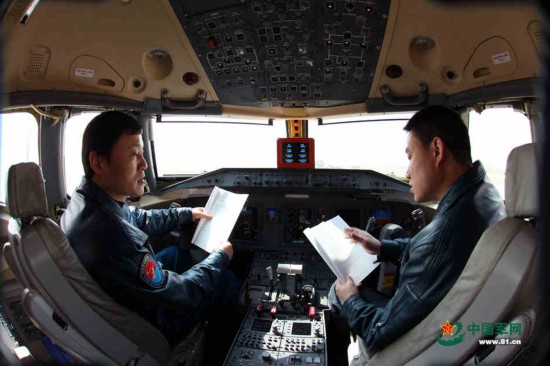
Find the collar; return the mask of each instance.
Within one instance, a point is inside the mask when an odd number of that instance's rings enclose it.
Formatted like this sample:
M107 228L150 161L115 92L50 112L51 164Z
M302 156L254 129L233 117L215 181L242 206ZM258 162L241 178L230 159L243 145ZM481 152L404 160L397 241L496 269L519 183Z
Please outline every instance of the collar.
M118 202L111 197L91 180L85 177L84 176L78 189L88 198L93 200L107 212L118 217L126 234L136 243L143 245L148 241L148 235L138 228L136 222L135 218L131 213L129 206L126 202Z
M93 199L101 206L118 216L126 220L128 216L127 213L129 210L128 206L126 202L119 202L115 200L111 197L102 189L98 186L90 179L83 177L79 187L87 196Z
M475 161L472 166L459 177L442 197L440 200L438 207L437 212L443 212L451 207L472 187L485 180L486 172L480 161Z

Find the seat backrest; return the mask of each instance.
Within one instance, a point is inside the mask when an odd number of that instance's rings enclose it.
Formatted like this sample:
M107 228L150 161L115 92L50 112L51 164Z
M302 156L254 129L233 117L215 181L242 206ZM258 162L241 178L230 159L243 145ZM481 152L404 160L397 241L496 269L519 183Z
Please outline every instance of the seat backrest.
M2 269L11 270L11 277L15 276L20 283L24 283L24 279L20 271L20 267L12 253L11 247L9 243L10 239L10 232L14 233L19 231L19 228L15 221L11 220L8 212L7 207L4 203L0 202L0 245L3 246L7 243L7 248L3 255L0 255L0 268ZM5 268L4 264L7 264L9 268ZM13 240L20 240L17 238ZM17 229L15 226L17 225Z
M351 364L369 363L367 365L417 365L477 363L476 358L483 357L488 364L500 364L507 362L519 352L521 346L496 346L491 354L476 355L482 333L470 332L467 327L472 324L494 323L521 324L521 335L524 344L532 331L536 312L536 294L537 264L536 257L539 245L535 229L525 218L536 217L538 197L536 188L537 174L534 144L527 144L514 149L510 154L507 164L505 198L507 217L489 227L484 233L477 244L460 276L449 292L431 313L416 326L384 349L373 355L367 355L363 343L359 361ZM460 322L463 328L461 332L456 327L453 342L439 342L437 337L443 335L440 326L445 324L446 320Z
M0 244L3 244L8 241L8 226L10 217L6 206L4 202L0 202Z
M20 234L13 237L20 237L20 244L12 252L19 262L22 274L27 283L23 298L25 309L37 327L49 337L52 341L81 362L93 364L108 364L163 365L169 362L171 351L166 339L155 327L136 314L117 303L100 288L83 267L64 234L56 223L47 217L48 212L46 203L44 181L40 167L33 163L22 163L11 167L8 174L8 208L12 217L21 218L22 225Z

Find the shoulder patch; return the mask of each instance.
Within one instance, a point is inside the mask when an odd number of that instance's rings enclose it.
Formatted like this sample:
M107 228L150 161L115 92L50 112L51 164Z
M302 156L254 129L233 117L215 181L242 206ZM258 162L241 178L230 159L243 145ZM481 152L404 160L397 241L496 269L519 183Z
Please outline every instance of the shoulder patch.
M163 286L164 280L164 274L159 263L151 254L147 253L144 257L141 264L140 269L140 277L143 281L149 285L154 288L159 288Z

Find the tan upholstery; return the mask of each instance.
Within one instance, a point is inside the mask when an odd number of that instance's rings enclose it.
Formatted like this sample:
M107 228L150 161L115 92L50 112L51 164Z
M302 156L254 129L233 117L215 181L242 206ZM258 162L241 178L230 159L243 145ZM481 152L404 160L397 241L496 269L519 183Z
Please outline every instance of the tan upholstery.
M15 261L12 254L11 247L3 254L5 255L0 255L0 288L1 286L1 282L7 278L19 277L18 274L19 267L15 264L12 265ZM9 241L10 224L11 218L4 203L0 202L0 247L5 245L10 246Z
M24 223L19 236L14 234L10 257L17 256L27 289L23 296L23 303L27 312L37 327L59 346L82 362L97 364L126 364L133 361L137 365L167 365L170 359L171 350L165 338L155 327L137 315L117 303L101 289L84 268L69 244L68 240L57 224L46 216L47 212L45 189L40 168L34 163L17 164L10 168L8 180L9 208L13 216L21 218ZM67 324L66 330L52 321L52 311Z
M506 173L506 201L508 217L492 225L484 232L459 278L449 292L433 311L420 323L384 349L373 355L368 355L362 342L354 346L362 351L350 356L350 365L438 365L470 363L476 365L475 352L479 345L480 333L476 335L466 334L463 342L451 347L441 345L435 341L445 321L460 321L464 328L471 323L518 322L525 324L527 334L532 329L535 319L537 264L536 258L539 245L535 229L523 218L536 216L537 198L536 190L537 174L534 144L529 144L516 148L511 152ZM516 355L521 347L497 346L486 359L487 364L502 364Z
M2 244L8 241L8 227L10 219L6 205L4 203L0 202L0 244Z
M479 336L466 336L464 342L452 347L446 347L434 342L446 320L458 320L465 326L474 322L489 322L504 321L530 275L530 271L534 266L537 247L531 244L537 241L535 230L526 222L511 218L505 218L488 228L478 243L458 280L445 297L438 305L423 321L392 344L373 356L368 365L405 364L409 362L416 365L435 363L442 364L465 362L477 348Z
M521 328L521 334L515 333L510 336L510 326L506 326L506 335L499 335L494 338L498 340L503 338L507 338L509 343L511 339L513 340L518 340L522 343L518 345L513 345L509 344L501 347L496 347L494 351L490 353L487 357L482 360L482 364L487 365L507 365L513 357L521 350L522 345L525 345L534 331L534 326L536 318L535 313L532 309L521 312L508 323L519 324ZM475 366L481 363L473 356L464 366Z
M64 234L56 223L49 219L33 223L36 234L43 243L62 274L67 280L70 286L76 291L83 302L82 306L88 306L110 325L135 344L143 351L149 353L162 364L167 363L171 353L169 345L161 333L150 323L116 302L101 289L84 268L77 257ZM67 302L61 290L57 297L48 290L54 304L58 306L62 312L69 316L70 311L74 317L80 317L80 310L75 311ZM99 337L103 337L102 333L90 334L91 327L79 328L88 338L95 340ZM24 245L25 254L32 259L32 248Z
M536 145L532 143L520 146L512 150L508 157L505 175L505 198L506 212L508 217L532 217L537 216L538 208L538 179L536 161Z

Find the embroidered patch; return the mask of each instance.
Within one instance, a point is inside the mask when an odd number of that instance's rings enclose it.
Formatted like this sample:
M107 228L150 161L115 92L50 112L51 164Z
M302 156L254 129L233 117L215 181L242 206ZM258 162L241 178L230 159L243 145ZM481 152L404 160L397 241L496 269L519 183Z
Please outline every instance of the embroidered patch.
M140 278L152 287L157 288L162 287L164 280L164 274L159 263L155 260L151 254L146 254L143 259L140 269Z

